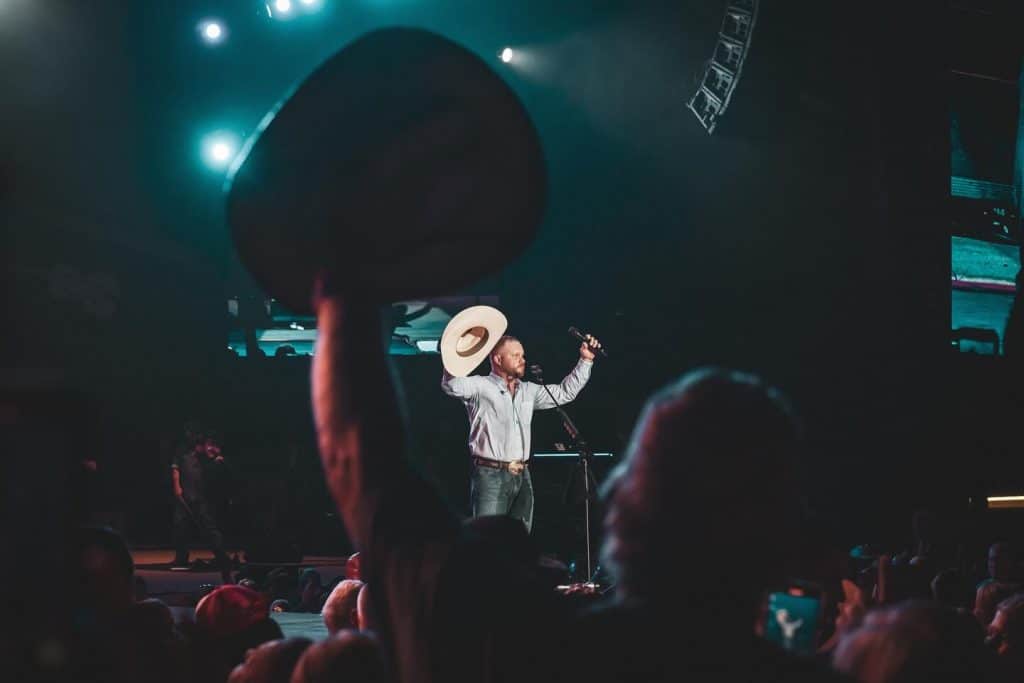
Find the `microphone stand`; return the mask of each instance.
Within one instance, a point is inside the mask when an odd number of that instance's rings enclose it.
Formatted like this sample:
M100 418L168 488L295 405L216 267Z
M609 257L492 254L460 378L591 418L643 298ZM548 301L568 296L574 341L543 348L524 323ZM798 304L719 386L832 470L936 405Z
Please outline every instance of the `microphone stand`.
M572 441L578 452L578 459L565 496L568 500L572 484L575 479L576 471L582 470L583 483L586 563L588 582L593 582L591 539L591 499L597 487L596 480L592 472L592 451L581 435L575 424L559 403L543 380L541 367L535 365L530 368L533 378L540 384L551 399L555 409L560 415L564 429Z

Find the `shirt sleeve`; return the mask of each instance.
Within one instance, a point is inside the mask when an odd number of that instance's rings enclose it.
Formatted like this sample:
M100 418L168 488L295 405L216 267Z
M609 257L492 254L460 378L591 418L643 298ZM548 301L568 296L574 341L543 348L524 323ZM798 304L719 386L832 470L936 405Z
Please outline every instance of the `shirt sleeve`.
M555 407L555 402L561 406L574 400L590 378L593 363L581 358L571 372L558 384L552 384L546 385L551 395L541 387L536 393L534 401L534 407L539 410L548 409Z
M452 375L445 370L442 375L441 388L444 393L450 396L464 400L468 400L474 398L477 394L479 390L479 377L456 377Z

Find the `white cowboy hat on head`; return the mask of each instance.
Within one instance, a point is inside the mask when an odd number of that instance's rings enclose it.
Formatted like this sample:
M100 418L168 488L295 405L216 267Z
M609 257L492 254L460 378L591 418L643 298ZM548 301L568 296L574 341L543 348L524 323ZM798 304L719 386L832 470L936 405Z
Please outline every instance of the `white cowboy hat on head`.
M468 375L487 357L507 329L507 319L500 311L490 306L478 305L465 309L452 318L444 329L439 345L443 366L449 374L459 377Z

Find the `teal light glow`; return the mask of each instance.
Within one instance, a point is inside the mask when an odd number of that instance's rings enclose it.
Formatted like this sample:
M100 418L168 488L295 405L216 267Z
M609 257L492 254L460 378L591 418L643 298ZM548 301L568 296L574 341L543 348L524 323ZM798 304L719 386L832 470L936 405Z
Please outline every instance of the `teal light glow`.
M239 137L230 131L218 130L205 135L201 142L201 155L204 161L211 169L220 170L227 169L238 152L240 144Z
M225 25L222 21L215 19L205 19L197 25L197 30L202 41L207 45L214 46L222 44L227 39L227 29Z

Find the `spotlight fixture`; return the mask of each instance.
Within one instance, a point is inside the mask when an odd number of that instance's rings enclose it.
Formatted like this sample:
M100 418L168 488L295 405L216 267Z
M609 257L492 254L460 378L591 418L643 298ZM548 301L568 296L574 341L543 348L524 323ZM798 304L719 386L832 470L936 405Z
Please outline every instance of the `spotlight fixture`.
M239 144L238 138L232 133L225 131L217 131L204 136L201 145L201 153L205 162L210 168L220 170L226 168L238 152Z
M264 4L269 17L280 20L291 18L293 14L294 6L292 0L269 0Z
M500 51L499 56L502 62L506 63L511 63L515 56L515 51L509 47L505 47Z
M201 38L207 45L216 45L221 43L225 40L227 33L225 26L220 20L208 19L200 22L197 28Z

